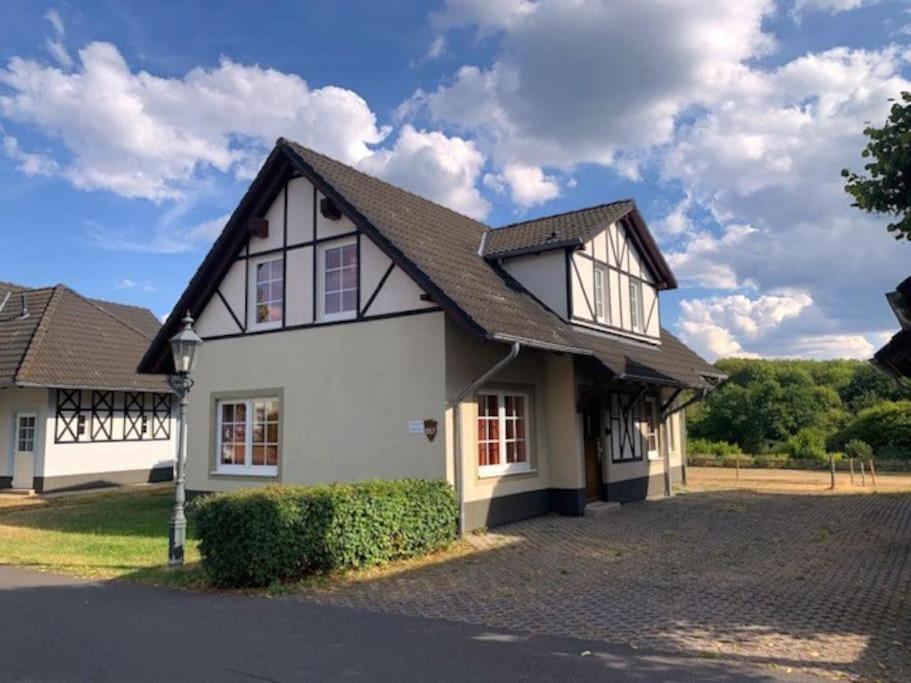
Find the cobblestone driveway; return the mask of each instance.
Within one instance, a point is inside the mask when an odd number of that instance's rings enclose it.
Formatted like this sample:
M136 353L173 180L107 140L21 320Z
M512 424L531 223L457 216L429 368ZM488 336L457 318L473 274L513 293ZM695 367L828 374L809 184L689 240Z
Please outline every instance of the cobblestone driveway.
M718 492L682 495L665 501L629 505L600 519L551 516L505 526L471 540L478 552L434 565L311 593L308 598L324 603L476 623L516 630L630 644L667 651L745 659L778 667L798 667L891 680L911 680L911 494L813 496Z

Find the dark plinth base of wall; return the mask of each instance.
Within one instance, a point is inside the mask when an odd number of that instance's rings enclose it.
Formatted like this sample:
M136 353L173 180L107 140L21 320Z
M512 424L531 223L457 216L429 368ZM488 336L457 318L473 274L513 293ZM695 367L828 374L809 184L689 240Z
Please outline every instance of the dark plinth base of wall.
M659 473L654 475L603 484L602 489L602 499L612 502L626 503L643 500L649 497L662 495L666 494L664 473ZM671 478L672 484L682 480L682 467L671 467Z
M171 466L148 469L99 473L90 473L49 477L35 477L33 486L36 493L42 493L75 491L116 486L125 484L165 482L173 479L173 470Z
M0 489L12 488L12 476L0 476Z
M482 500L465 502L465 528L469 530L486 527L491 527L555 512L560 514L578 516L584 514L585 498L585 489L541 489Z

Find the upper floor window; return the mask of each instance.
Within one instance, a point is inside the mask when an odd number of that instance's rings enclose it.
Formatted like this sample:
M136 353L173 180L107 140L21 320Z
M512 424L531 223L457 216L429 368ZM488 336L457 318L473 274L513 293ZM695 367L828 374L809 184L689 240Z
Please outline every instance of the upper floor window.
M606 280L607 274L604 268L596 266L594 270L594 302L596 319L600 322L607 322L609 318L609 310L608 305Z
M255 262L253 266L254 310L254 326L271 326L280 325L283 318L284 300L284 268L283 259L281 257Z
M643 332L644 321L642 291L642 284L637 280L630 279L630 311L631 329L635 332Z
M356 242L352 241L347 243L324 247L322 258L322 316L324 320L338 319L352 317L357 313L358 297L358 256Z

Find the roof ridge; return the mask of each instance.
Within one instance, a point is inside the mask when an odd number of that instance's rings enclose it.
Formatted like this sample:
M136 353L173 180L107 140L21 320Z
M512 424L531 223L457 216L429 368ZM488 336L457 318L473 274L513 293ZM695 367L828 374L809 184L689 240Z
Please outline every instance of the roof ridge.
M17 382L20 375L27 364L29 364L37 353L39 345L48 331L50 317L56 309L62 297L63 290L65 289L61 284L42 289L49 289L54 290L41 313L41 317L31 336L25 351L22 356L18 366L13 374L13 381Z
M101 300L97 300L87 297L65 285L57 285L68 292L76 296L124 326L148 340L153 338L120 318L110 311L103 307L102 303L107 303L113 305L119 305L114 302L105 302Z
M606 202L586 207L582 207L544 216L499 226L491 229L498 231L521 226L541 221L597 209L613 206L627 202L631 202L634 206L636 201L632 198L625 198L623 199Z
M290 145L298 147L329 161L344 167L389 187L410 195L416 198L429 203L448 212L456 215L463 219L471 221L475 223L480 227L487 231L496 229L489 225L431 199L359 169L353 166L287 138L279 137L276 144L281 145Z

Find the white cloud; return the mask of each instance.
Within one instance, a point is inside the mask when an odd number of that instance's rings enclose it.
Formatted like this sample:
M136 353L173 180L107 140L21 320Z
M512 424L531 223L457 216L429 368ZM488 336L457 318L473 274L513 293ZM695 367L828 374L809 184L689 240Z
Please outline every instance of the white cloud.
M438 58L443 55L446 49L446 36L441 34L435 37L431 43L424 57L424 61L430 61Z
M392 148L381 150L360 160L359 167L366 172L376 175L425 197L472 217L482 220L487 214L491 206L481 195L476 187L485 159L473 142L457 137L449 137L439 132L421 131L407 124L402 129Z
M820 313L808 292L792 291L781 291L752 298L739 294L681 301L681 316L678 327L682 338L710 360L729 356L752 357L843 358L870 358L875 348L871 340L878 341L883 335L878 331L862 334L833 331L817 331L830 327L824 321L820 322Z
M53 176L58 173L59 167L53 159L43 154L26 152L22 150L16 138L6 134L2 139L4 155L17 163L17 168L27 176Z
M687 242L685 250L667 254L667 261L681 282L709 288L724 289L733 289L744 286L749 286L754 283L739 281L736 270L726 257L729 250L737 251L746 238L758 231L750 226L733 224L727 226L722 237L718 238L707 232L698 232L691 235ZM687 220L682 229L688 229L688 219L677 217L672 222Z
M691 105L711 100L718 88L742 75L744 60L767 52L773 39L762 31L762 19L775 9L771 0L683 0L672 3L655 0L625 3L607 3L594 0L542 0L537 3L502 3L507 7L523 7L523 11L507 12L505 19L478 14L476 5L499 8L501 3L450 3L444 16L458 16L449 23L474 23L481 28L495 26L502 30L502 43L495 62L485 68L466 64L455 75L453 81L428 93L416 92L416 100L424 105L432 118L471 130L489 144L498 163L521 163L533 166L565 166L585 162L613 164L619 150L641 150L670 141L678 114Z
M823 11L831 13L839 13L848 11L871 5L878 4L881 0L796 0L794 4L792 15L799 16L808 11Z
M45 45L46 48L53 58L64 68L69 70L73 65L73 61L63 42L65 35L65 27L62 17L56 9L49 9L44 16L51 24L54 32L54 37L47 39Z
M244 66L224 57L214 69L195 68L182 77L168 78L132 71L114 44L93 42L79 52L79 65L72 73L14 56L0 73L0 116L37 128L64 146L70 158L60 163L61 173L80 189L103 189L128 197L140 197L157 201L180 197L199 172L209 169L249 178L275 139L284 135L347 162L356 163L371 153L368 145L380 142L389 131L379 127L365 100L352 91L332 86L312 90L301 77L255 66Z
M484 179L484 184L502 193L508 188L513 202L522 207L528 207L543 203L560 196L560 186L558 181L555 177L546 175L540 167L521 164L507 164L501 173L495 174L487 174Z
M131 289L146 292L154 292L158 291L157 288L148 281L137 281L127 278L125 278L118 281L115 286L115 289L119 290L126 289Z
M483 36L493 31L512 27L536 11L538 5L530 0L446 0L443 10L431 16L432 23L441 29L447 29L459 26L476 25Z

